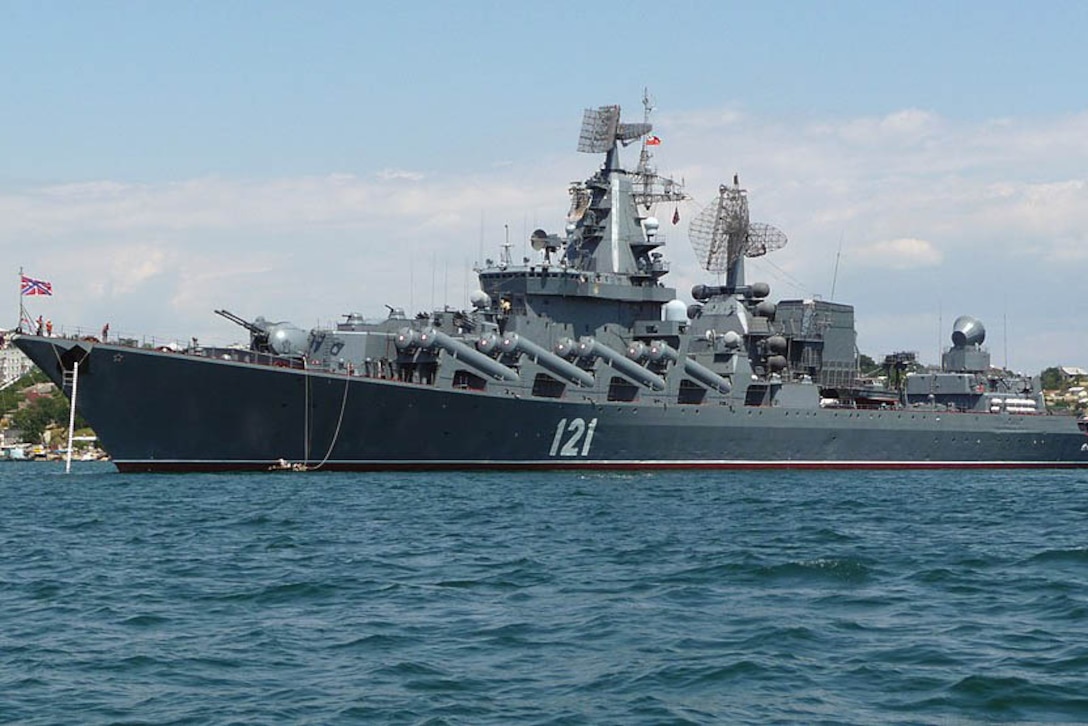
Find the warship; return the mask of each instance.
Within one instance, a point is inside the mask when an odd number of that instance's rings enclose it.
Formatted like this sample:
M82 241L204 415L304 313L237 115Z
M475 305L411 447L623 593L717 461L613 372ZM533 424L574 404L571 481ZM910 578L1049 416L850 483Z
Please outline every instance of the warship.
M642 122L622 122L619 105L589 109L584 114L577 150L603 159L595 174L569 187L570 205L562 232L534 231L531 256L514 263L508 240L498 258L478 266L479 286L464 309L443 309L411 316L392 306L386 319L370 322L354 312L337 324L306 331L288 322L243 318L225 309L214 312L248 330L249 346L156 348L124 341L19 333L12 340L60 388L92 427L117 468L124 472L267 470L786 468L1060 468L1088 467L1088 438L1073 416L1047 413L1038 378L1011 375L990 365L982 322L966 315L957 319L939 370L919 370L911 353L890 354L878 380L860 377L853 306L819 299L771 299L769 284L745 281L745 260L779 250L788 239L777 227L749 220L748 194L735 176L689 224L688 235L708 281L693 288L689 305L662 281L669 271L657 211L688 199L683 184L657 172L647 99ZM620 150L638 144L634 168L623 167Z

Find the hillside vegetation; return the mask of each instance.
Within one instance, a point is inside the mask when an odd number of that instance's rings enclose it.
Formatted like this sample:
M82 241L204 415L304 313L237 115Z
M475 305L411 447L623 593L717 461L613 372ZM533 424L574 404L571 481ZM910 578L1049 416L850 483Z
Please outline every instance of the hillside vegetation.
M34 369L12 385L0 392L0 417L5 423L5 428L9 427L21 430L23 442L31 443L40 443L47 428L57 427L68 428L70 405L67 397L63 394L38 370ZM76 428L87 428L87 423L77 413L76 420Z

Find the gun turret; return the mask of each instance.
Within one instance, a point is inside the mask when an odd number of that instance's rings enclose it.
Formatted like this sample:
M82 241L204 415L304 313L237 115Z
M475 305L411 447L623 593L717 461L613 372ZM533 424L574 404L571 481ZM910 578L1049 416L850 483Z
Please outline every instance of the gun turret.
M250 343L251 349L260 352L270 352L269 339L269 330L254 322L248 321L226 310L214 310L215 313L240 326L246 329L250 332Z

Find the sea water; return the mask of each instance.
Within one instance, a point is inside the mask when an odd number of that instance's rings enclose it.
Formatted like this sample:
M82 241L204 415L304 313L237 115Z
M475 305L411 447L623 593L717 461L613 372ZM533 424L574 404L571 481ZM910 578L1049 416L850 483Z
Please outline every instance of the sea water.
M1088 721L1088 472L750 472L125 475L102 463L55 464L0 463L0 722L29 724L108 723L642 724Z

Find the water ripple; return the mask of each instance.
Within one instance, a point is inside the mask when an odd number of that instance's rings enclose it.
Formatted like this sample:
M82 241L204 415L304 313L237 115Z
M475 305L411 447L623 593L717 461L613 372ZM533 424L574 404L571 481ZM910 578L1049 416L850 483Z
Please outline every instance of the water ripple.
M654 724L1088 721L1088 647L1088 546L1083 473L846 472L523 474L381 474L128 476L91 464L66 477L53 464L12 463L0 471L0 723L102 723Z

